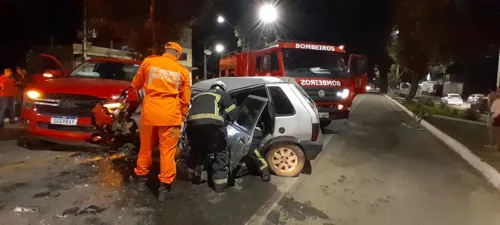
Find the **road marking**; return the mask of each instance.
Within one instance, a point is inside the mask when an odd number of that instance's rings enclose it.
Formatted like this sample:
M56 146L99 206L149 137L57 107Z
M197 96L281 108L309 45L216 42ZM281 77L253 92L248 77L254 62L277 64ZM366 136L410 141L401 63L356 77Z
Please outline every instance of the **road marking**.
M255 212L252 216L244 225L257 225L262 224L267 217L269 213L273 210L286 193L288 193L295 184L299 181L301 177L293 179L291 178L286 178L284 183L278 187L277 191L262 205L260 209ZM326 134L324 136L323 149L327 146L333 137L333 134ZM351 113L353 113L355 109L359 106L364 99L366 95L363 95L359 101L355 106L351 108ZM321 158L325 151L321 151L316 159ZM346 120L344 120L340 125L339 132L347 120ZM314 167L313 170L314 172Z

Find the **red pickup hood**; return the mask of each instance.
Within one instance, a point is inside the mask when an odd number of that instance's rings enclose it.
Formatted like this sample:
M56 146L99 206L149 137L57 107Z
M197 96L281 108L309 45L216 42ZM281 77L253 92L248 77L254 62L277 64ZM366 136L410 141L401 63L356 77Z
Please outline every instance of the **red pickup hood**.
M127 81L93 78L71 77L61 78L52 79L42 82L31 85L26 89L31 90L35 90L39 91L43 93L50 93L73 94L86 95L95 96L101 98L109 98L113 95L118 95L125 89L130 86L131 82Z

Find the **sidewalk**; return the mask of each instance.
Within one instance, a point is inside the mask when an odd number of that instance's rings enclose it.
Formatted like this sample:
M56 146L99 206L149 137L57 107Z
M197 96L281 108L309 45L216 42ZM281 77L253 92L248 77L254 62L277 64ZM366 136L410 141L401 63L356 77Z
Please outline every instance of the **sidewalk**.
M484 146L488 144L488 131L486 126L449 120L433 117L429 118L426 118L426 120L440 130L461 143L471 150L472 152L480 158L498 171L500 171L500 151Z

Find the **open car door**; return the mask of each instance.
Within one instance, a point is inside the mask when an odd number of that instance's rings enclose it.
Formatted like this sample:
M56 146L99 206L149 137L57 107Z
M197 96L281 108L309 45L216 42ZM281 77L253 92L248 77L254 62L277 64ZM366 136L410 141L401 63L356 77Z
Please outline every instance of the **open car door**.
M367 64L367 57L362 55L351 54L349 57L348 68L350 77L354 85L354 93L355 95L359 94L363 94L366 93L366 86L368 85Z
M268 99L252 95L249 95L242 103L239 107L237 116L235 121L227 126L228 142L228 146L230 149L230 156L231 172L236 168L243 157L248 153L253 136L254 131L258 121L266 105L267 105Z

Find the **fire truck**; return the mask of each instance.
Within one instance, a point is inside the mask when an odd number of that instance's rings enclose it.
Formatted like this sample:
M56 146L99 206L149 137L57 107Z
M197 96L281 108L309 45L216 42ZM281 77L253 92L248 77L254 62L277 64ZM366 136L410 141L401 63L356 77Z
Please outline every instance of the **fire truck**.
M296 81L316 103L319 113L322 128L328 126L332 120L345 119L349 117L351 105L356 95L366 93L366 88L368 84L367 67L367 58L362 55L353 54L347 55L343 45L337 46L321 43L290 41L280 41L278 45L260 50L253 50L236 53L230 53L221 57L220 64L219 76L278 76L293 77Z

